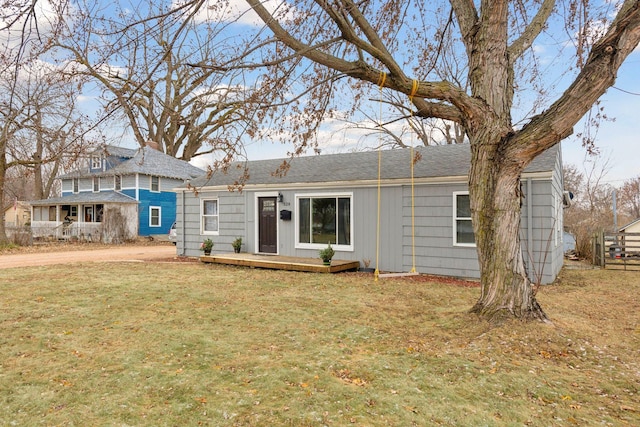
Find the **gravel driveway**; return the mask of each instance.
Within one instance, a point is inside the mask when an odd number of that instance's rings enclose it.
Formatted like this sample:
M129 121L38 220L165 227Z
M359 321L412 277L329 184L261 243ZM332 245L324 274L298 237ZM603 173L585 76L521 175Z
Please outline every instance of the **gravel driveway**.
M176 248L172 245L158 245L156 246L116 246L104 248L68 251L40 252L36 252L16 254L6 254L0 255L0 269L9 268L39 266L58 264L69 264L89 262L132 261L155 261L172 259L176 257Z

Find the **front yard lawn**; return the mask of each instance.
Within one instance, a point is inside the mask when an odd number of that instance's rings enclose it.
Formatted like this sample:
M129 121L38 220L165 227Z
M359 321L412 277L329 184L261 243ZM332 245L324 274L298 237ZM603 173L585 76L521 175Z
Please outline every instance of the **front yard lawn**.
M556 285L543 287L538 298L554 324L524 324L517 321L491 325L466 312L479 296L479 289L450 283L399 279L372 280L371 275L353 274L324 275L193 264L147 263L100 263L93 264L0 270L0 418L2 425L297 426L367 426L640 425L640 272L565 271Z

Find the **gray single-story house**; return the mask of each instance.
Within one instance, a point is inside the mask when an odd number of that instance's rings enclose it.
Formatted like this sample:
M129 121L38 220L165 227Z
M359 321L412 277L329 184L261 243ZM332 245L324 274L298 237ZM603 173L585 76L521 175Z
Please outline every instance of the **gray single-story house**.
M177 254L188 256L200 256L200 243L206 238L214 239L213 253L232 253L231 242L239 236L243 239L243 252L317 258L318 252L330 242L336 252L334 259L357 261L385 272L408 272L414 268L419 273L471 278L479 278L479 268L469 209L468 176L470 164L470 148L467 144L405 149L324 155L293 158L285 177L274 174L284 159L253 161L232 164L227 173L220 171L195 179L189 185L177 187ZM542 283L549 283L555 279L563 264L563 190L561 149L558 145L542 154L531 163L522 176L522 209L521 236L525 260L532 280L542 273ZM249 176L242 190L230 191L247 166ZM412 155L417 159L411 176Z

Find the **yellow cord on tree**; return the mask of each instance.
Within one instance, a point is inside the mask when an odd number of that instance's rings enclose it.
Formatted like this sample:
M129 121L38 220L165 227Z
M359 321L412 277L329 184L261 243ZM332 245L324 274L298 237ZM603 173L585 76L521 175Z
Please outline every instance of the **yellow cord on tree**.
M412 88L411 92L409 96L410 101L413 102L413 99L416 94L419 87L419 83L416 79L412 80Z
M378 85L381 91L383 87L384 89L385 81L386 83L387 74L386 72L380 71L378 82Z
M378 169L377 192L377 219L376 242L376 267L374 273L374 279L377 283L379 276L379 262L380 240L380 220L381 198L381 175L382 153L380 148L381 144L381 136L379 136L378 159ZM386 80L386 73L381 71L378 82L381 96ZM382 102L380 102L379 121L380 127L382 123Z
M412 266L411 273L416 273L415 250L415 210L414 187L414 165L413 138L413 134L412 132L411 148L410 152L411 156L411 215L412 233L411 231L412 239ZM413 102L413 99L419 87L419 84L417 80L413 79L412 82L412 88L411 92L409 96L410 101ZM409 107L411 108L411 117L413 117L413 108Z

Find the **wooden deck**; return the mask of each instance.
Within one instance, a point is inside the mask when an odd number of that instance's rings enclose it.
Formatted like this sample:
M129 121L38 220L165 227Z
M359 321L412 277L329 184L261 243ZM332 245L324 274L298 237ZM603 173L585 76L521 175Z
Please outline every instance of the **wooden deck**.
M207 256L201 256L200 261L206 263L212 263L272 269L307 272L328 273L334 273L351 270L357 270L360 265L359 261L350 261L333 259L330 266L325 266L321 259L258 254L242 253L230 253L226 254L214 254Z

